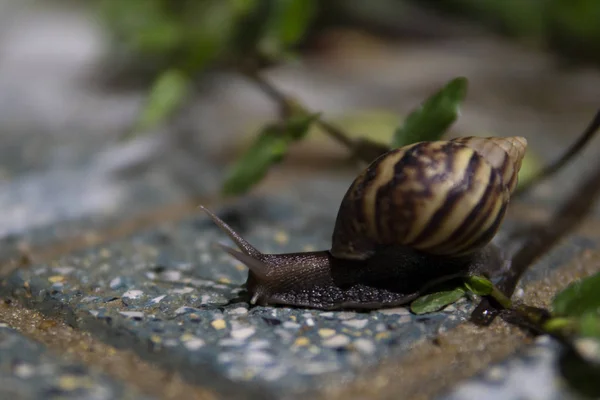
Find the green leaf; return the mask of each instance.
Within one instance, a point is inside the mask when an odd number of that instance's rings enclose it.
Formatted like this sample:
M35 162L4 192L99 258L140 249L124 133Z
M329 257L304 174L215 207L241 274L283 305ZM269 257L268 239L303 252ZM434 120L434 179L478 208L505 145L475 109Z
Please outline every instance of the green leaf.
M163 122L177 110L187 95L189 88L189 80L184 74L177 70L171 69L161 74L155 82L148 95L145 106L138 119L134 129L134 133L151 129Z
M583 337L591 337L600 338L600 318L596 312L588 312L579 317L579 335Z
M438 140L458 117L460 104L465 97L467 90L468 83L467 79L462 76L451 81L439 91L427 99L419 108L408 115L402 126L395 131L394 137L392 143L392 147L395 148L422 141L431 141Z
M494 291L494 287L492 283L487 279L483 277L479 276L470 276L465 279L465 285L467 289L473 293L481 296L485 296L489 295Z
M284 54L286 49L294 45L304 37L305 33L316 14L317 8L317 2L313 0L275 0L270 3L272 7L265 32L259 44L260 49L263 54L270 56L278 57Z
M597 315L600 308L600 273L591 276L573 283L554 297L552 305L553 312L557 315L562 316L569 316L578 317L588 313L594 313Z
M448 305L454 303L464 296L465 291L462 287L458 287L452 290L438 292L425 295L412 302L410 306L412 312L418 315L437 311Z
M318 116L318 114L310 115L297 115L290 118L282 125L274 124L269 125L264 128L248 151L236 162L227 175L223 188L224 194L231 195L238 195L248 191L251 187L259 182L266 174L271 166L281 161L286 154L289 146L292 142L300 140L305 137L312 123Z

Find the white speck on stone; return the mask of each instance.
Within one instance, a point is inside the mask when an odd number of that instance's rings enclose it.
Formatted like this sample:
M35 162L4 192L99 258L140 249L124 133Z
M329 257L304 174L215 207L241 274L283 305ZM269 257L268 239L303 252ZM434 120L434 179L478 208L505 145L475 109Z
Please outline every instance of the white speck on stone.
M326 328L321 328L323 329L319 329L318 334L323 338L327 338L332 336L335 335L336 331L334 329Z
M8 324L4 323L0 323L0 328L7 328L9 327Z
M248 310L246 308L242 307L238 307L229 311L229 314L234 315L244 315L248 314Z
M249 328L236 329L231 332L231 336L236 339L243 340L247 339L255 333L255 329L251 327L247 327Z
M150 303L153 304L157 304L161 302L167 295L160 295L162 296L158 296L150 300Z
M136 290L132 289L125 292L122 296L122 297L132 299L137 299L143 296L144 292L140 290Z
M177 346L179 342L175 339L171 338L164 340L163 345L166 347L173 347Z
M600 343L597 339L587 338L582 338L575 341L575 347L580 354L587 360L596 363L600 363Z
M257 350L264 349L270 347L270 344L268 340L261 339L263 340L255 340L248 343L247 345L249 350Z
M267 381L274 381L278 380L287 374L287 371L283 368L276 368L272 369L268 369L262 373L262 377Z
M521 299L523 298L525 293L523 289L523 288L520 287L516 289L513 296L517 299Z
M497 382L503 380L506 375L506 374L505 370L501 367L497 366L493 366L487 371L486 375L487 379Z
M292 337L292 334L288 331L284 329L275 329L274 332L277 335L283 340L286 341L291 341Z
M368 321L367 319L356 319L352 320L344 321L343 324L350 327L357 329L363 329L367 325Z
M171 290L170 292L174 294L186 294L190 293L194 291L194 288L190 287L186 287L182 288L176 288Z
M32 365L23 363L18 365L14 368L14 372L17 377L22 378L28 378L34 375L35 371L35 369Z
M334 313L332 312L324 312L319 314L321 315L319 316L326 318L332 318L334 317Z
M410 312L407 308L403 307L398 307L400 308L395 308L383 309L379 310L379 313L386 315L400 315L400 316L404 315L408 315L411 313Z
M144 275L146 275L147 279L152 280L156 280L157 278L157 274L154 272L148 272Z
M188 350L193 351L197 350L205 345L205 341L202 339L195 337L194 337L184 341L184 345Z
M72 267L56 267L51 269L54 269L52 270L61 275L67 275L74 271L74 268Z
M201 304L207 304L211 302L212 298L212 296L208 295L202 295L200 301Z
M350 342L350 338L348 336L339 334L323 341L323 346L327 347L336 348L343 347L347 346Z
M382 332L387 330L385 324L381 323L380 323L375 326L375 331L378 332Z
M310 375L314 375L337 371L340 367L336 364L330 363L323 363L313 362L311 363L305 364L301 371L302 373Z
M220 345L218 346L229 347L241 347L245 345L245 343L243 340L232 338L225 338L220 340L219 340L218 344Z
M373 342L367 339L362 338L358 338L360 339L355 340L353 344L356 349L357 350L361 353L370 355L374 353L376 348Z
M302 326L301 325L295 322L289 321L285 321L284 323L283 321L282 327L286 329L298 329Z
M140 311L122 311L118 313L128 318L142 318L144 317L144 313Z
M313 319L312 318L308 318L308 320L307 318L305 322L306 324L306 325L311 327L315 326L315 323Z
M80 301L82 303L88 303L98 299L100 298L97 296L85 296L87 297L83 297Z
M118 288L122 285L123 281L121 277L117 277L115 278L114 278L110 281L109 286L113 290Z
M91 310L87 311L93 316L96 317L99 315L99 311L97 310Z
M160 274L161 279L167 281L171 282L178 281L181 279L182 275L181 271L175 270L166 270Z
M217 361L222 364L230 363L231 362L235 360L235 358L233 354L229 353L219 353L217 356Z
M191 307L186 306L182 306L175 310L174 314L178 316L184 314L191 313L199 311L199 309Z
M340 320L348 320L356 317L356 313L354 312L350 312L344 311L346 312L341 312L337 315Z
M456 306L452 304L447 306L442 310L445 312L452 313L456 311L458 309L455 307Z
M221 284L215 284L214 283L213 288L221 290L228 289L228 286Z
M258 351L251 351L246 354L246 360L250 365L257 366L264 366L273 362L273 357L266 352Z

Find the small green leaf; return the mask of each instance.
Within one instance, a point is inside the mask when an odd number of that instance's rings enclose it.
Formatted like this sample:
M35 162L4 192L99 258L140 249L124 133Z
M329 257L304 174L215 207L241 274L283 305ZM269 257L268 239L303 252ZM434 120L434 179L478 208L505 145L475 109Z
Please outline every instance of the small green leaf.
M420 297L411 303L411 311L416 314L424 314L437 311L448 305L454 303L464 296L465 291L462 287L458 287L448 291L444 291L428 294Z
M483 277L479 276L470 276L465 279L465 285L467 289L473 293L481 296L485 296L489 295L494 291L494 287L492 283L487 279Z
M133 134L151 129L163 122L175 112L182 103L186 96L189 89L189 80L184 74L177 70L171 69L161 74L152 87L146 100L146 104L139 117L135 125Z
M595 312L588 312L579 317L579 335L583 337L589 337L600 338L600 316Z
M305 33L316 14L317 8L317 2L313 0L276 0L271 2L271 10L269 18L267 22L266 30L259 44L262 53L266 55L278 57L284 54L287 48L294 45L304 37Z
M600 273L591 276L573 283L555 296L552 305L553 312L557 315L562 316L570 316L577 317L587 313L594 313L597 315L600 308Z
M408 115L402 126L395 131L394 137L392 143L392 147L395 148L422 141L431 141L438 140L458 117L460 104L465 97L467 90L468 80L462 76L451 81L439 91L427 99L419 108Z
M224 194L231 195L236 195L241 194L247 191L254 185L258 183L266 174L271 166L281 161L286 154L289 146L292 142L300 140L305 137L312 123L318 116L318 114L298 116L297 115L290 118L283 124L274 124L268 125L264 128L248 151L236 162L227 175L223 188Z

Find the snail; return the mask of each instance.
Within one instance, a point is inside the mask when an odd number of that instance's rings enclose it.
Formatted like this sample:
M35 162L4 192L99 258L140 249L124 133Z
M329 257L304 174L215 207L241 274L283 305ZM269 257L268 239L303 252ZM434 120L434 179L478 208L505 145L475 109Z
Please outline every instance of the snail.
M223 221L205 207L200 206L237 246L239 251L224 245L223 249L249 268L246 289L253 305L280 305L330 310L349 309L373 309L405 305L432 286L450 279L476 274L491 276L506 265L500 252L491 242L503 220L511 195L517 186L518 174L528 144L524 137L465 137L443 141L421 142L392 150L375 159L352 183L341 202L335 224L330 250L284 254L263 254L245 240Z

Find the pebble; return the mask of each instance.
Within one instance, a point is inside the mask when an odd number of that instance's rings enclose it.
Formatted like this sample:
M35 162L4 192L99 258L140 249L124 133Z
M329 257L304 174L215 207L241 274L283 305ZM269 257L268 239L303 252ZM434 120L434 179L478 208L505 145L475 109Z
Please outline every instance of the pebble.
M190 293L194 291L194 288L190 287L186 287L182 288L176 288L171 290L171 293L176 294L186 294Z
M122 297L132 299L137 299L143 296L144 292L140 290L127 290L122 296Z
M150 303L153 304L157 304L161 302L166 296L167 295L160 295L162 296L158 296L150 300Z
M343 323L344 325L358 329L363 329L367 325L368 321L367 319L364 319L360 320L352 320L344 321Z
M298 329L302 326L301 325L295 322L288 321L284 321L282 325L284 329Z
M236 339L244 340L248 338L254 334L256 330L254 329L256 328L249 327L248 328L236 329L231 332L231 336Z
M270 347L270 342L267 340L261 339L263 340L254 340L248 343L247 345L249 350L257 350L264 349Z
M269 364L273 362L273 357L267 353L262 351L251 351L247 353L246 357L246 361L250 364L256 366L263 366L267 364Z
M406 315L410 315L410 311L405 307L400 307L398 308L380 309L378 312L385 315L402 315L400 316Z
M327 347L336 348L343 347L347 346L350 342L350 338L345 335L339 334L323 341L323 346Z
M339 367L337 364L327 363L320 363L315 362L309 363L304 365L303 369L300 371L301 373L313 375L326 373L335 371L339 369Z
M232 315L244 315L248 314L248 309L247 309L244 307L238 307L231 310L229 310L229 314Z
M327 338L332 336L335 335L336 331L334 329L326 328L321 328L323 329L319 329L318 334L323 338Z
M139 311L122 311L118 313L128 318L134 318L132 319L138 318L140 319L144 317L145 315L143 312Z
M298 337L295 341L293 345L297 347L306 346L309 344L310 344L310 340L306 337Z
M372 354L374 353L376 349L375 344L371 341L366 339L360 338L356 340L355 340L353 344L354 348L360 352L364 354Z
M194 339L189 339L184 342L183 343L186 349L193 351L196 350L205 345L204 340L201 339L197 337L192 338Z
M489 380L497 382L503 380L506 375L506 370L501 367L497 366L493 366L487 371L486 375Z
M28 378L34 375L35 371L35 369L32 365L23 363L14 367L14 372L17 377L24 379Z
M225 320L221 319L219 319L211 322L211 326L212 325L214 329L219 330L226 328L226 324Z
M109 282L109 287L114 290L117 289L123 285L123 281L121 277L116 277Z
M183 307L180 307L174 311L175 315L177 316L189 313L191 313L199 311L199 309L191 307L185 306L181 306Z

